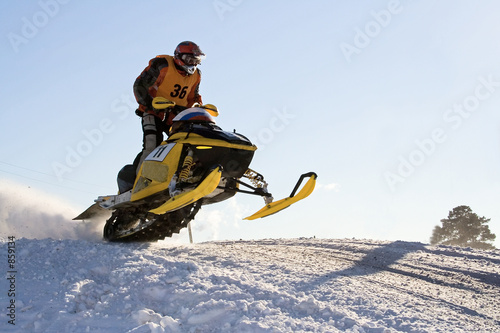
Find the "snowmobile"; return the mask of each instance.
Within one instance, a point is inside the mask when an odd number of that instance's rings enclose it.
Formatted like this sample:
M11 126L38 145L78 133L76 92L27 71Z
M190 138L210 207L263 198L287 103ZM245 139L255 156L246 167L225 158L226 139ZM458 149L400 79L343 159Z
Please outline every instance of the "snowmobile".
M239 193L262 196L266 206L244 219L253 220L274 214L307 197L314 189L317 176L314 172L302 174L289 197L276 201L268 191L268 184L264 179L263 175L249 168L250 163L257 148L247 137L234 131L229 133L216 125L214 118L218 113L214 105L186 109L177 114L167 139L146 157L137 174L134 165L127 165L120 170L117 179L119 191L116 195L99 196L93 205L73 220L87 220L98 217L106 217L103 235L105 240L121 242L135 241L140 242L158 241L177 233L183 228L188 226L202 206L226 200ZM157 96L152 105L157 109L171 108L173 103ZM305 178L309 178L300 190L302 183Z

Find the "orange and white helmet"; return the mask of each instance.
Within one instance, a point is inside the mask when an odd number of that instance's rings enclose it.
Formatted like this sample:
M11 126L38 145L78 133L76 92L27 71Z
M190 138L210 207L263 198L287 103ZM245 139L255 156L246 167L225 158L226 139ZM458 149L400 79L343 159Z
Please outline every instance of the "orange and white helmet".
M191 75L195 73L197 67L201 62L202 59L204 59L205 55L201 50L198 45L193 42L189 41L184 41L179 44L176 48L174 54L174 62L179 66L184 69L185 72Z

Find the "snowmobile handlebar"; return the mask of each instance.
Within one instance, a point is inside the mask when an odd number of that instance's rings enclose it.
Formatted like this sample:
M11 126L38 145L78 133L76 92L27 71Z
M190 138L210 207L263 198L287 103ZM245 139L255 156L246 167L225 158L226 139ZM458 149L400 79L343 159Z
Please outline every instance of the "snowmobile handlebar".
M152 102L152 105L154 109L161 110L174 107L176 104L176 103L167 99L163 97L155 97Z
M189 107L187 107L178 105L174 102L167 99L163 97L155 97L152 102L152 106L155 110L159 110L172 109L175 111L179 112L187 108ZM195 103L192 107L199 107L204 109L213 116L216 117L219 115L218 109L215 105L211 104L200 105L199 103Z

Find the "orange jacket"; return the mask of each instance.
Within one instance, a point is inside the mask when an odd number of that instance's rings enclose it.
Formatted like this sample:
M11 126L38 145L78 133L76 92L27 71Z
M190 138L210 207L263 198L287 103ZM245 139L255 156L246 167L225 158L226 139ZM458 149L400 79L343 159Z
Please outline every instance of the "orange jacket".
M186 74L183 70L176 67L172 56L166 55L160 55L150 60L149 64L137 78L133 86L135 98L140 105L136 113L141 116L144 112L153 114L171 125L171 119L175 116L175 112L170 112L167 118L165 112L156 112L153 110L152 103L153 98L158 96L166 98L174 102L181 107L191 107L194 103L198 103L202 104L201 96L199 93L199 86L201 79L201 73L199 69L192 75Z

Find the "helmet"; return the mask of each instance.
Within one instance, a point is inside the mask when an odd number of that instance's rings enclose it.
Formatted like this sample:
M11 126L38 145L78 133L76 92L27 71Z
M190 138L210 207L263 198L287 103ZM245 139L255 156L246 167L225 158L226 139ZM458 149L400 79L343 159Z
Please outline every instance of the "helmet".
M193 42L189 41L184 41L179 44L176 48L174 54L174 62L183 69L189 74L193 74L196 70L197 66L205 56L205 55L198 46L198 45Z

